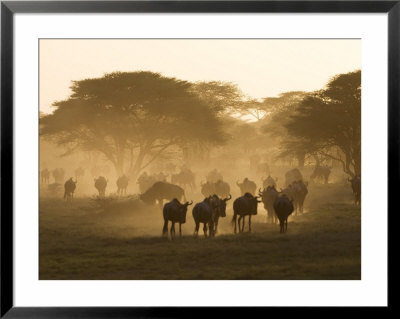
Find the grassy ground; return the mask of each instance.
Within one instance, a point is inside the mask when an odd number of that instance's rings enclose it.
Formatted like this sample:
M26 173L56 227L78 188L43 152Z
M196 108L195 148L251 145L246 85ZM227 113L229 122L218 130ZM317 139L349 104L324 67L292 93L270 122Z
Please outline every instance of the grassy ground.
M142 279L261 279L265 280L288 279L361 279L361 210L351 204L351 193L347 185L332 184L311 186L309 196L306 200L307 213L290 219L287 234L279 234L279 225L265 224L265 212L261 204L259 208L259 214L253 218L252 233L234 235L230 221L232 217L231 202L226 217L220 221L219 235L214 238L203 238L201 228L199 238L192 238L194 227L189 206L187 222L183 226L184 237L171 240L161 237L162 222L161 211L157 208L148 207L136 200L128 200L110 201L99 203L89 198L76 198L73 203L65 203L59 199L41 198L40 203L40 262L39 275L41 279L119 279L123 280Z

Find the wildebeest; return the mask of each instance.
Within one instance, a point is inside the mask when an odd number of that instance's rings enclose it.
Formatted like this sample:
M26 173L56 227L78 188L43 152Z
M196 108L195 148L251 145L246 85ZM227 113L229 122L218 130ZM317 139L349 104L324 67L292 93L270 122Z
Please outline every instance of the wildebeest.
M236 233L236 223L237 215L239 215L238 224L239 228L239 232L244 232L244 220L246 215L250 216L249 217L249 232L251 232L251 216L257 214L257 206L259 202L261 202L258 198L249 193L245 193L244 195L236 199L233 204L234 215L233 216L232 223L234 223L234 233ZM239 225L242 220L242 226Z
M117 190L117 194L121 196L124 194L126 195L126 190L128 186L129 180L129 178L124 174L118 178L116 182L118 188Z
M179 223L179 235L182 236L181 225L186 222L187 207L193 203L193 201L181 204L177 198L174 198L173 200L165 204L163 208L163 214L164 222L163 231L163 235L167 234L168 230L168 221L172 222L170 230L171 237L175 235L175 223Z
M308 182L304 183L304 182L300 180L298 181L294 181L290 184L284 189L283 188L282 193L286 195L293 203L296 216L299 212L303 214L303 206L305 198L308 193L308 188L307 190Z
M195 174L189 169L187 168L176 174L172 174L171 177L171 183L174 184L182 186L184 188L188 187L189 185L192 190L195 188Z
M277 176L275 179L273 178L269 175L268 176L264 181L263 179L263 187L264 189L268 187L269 186L274 186L276 189L277 184L276 183L278 180Z
M105 196L105 191L107 186L107 182L108 182L105 177L101 176L96 179L94 179L95 184L94 185L97 190L98 190L100 198Z
M280 225L280 233L283 233L287 231L287 220L294 210L293 202L285 195L287 194L281 194L281 195L277 197L274 203L274 209L278 219L279 219Z
M301 172L296 168L293 169L288 171L285 175L285 186L287 186L295 181L303 180L303 178Z
M155 204L156 200L162 208L164 199L169 200L176 198L180 201L184 200L185 196L184 191L180 186L172 184L166 182L158 181L153 184L150 188L139 196L141 200L148 204Z
M325 165L324 166L316 165L312 174L310 177L310 180L314 181L315 179L319 180L323 180L326 185L328 182L329 176L331 172L331 168Z
M295 184L298 186L297 189L297 194L296 198L297 202L297 208L298 210L302 215L303 211L303 205L306 197L308 193L308 182L304 182L301 180L294 183ZM297 215L297 210L296 213Z
M230 194L230 187L228 183L221 180L219 180L215 183L214 184L215 190L215 194L219 196L224 198L229 196Z
M213 169L212 171L207 174L206 179L207 182L211 182L214 183L218 181L219 180L223 180L223 176L222 175L217 169Z
M208 197L213 195L215 192L216 194L215 183L207 181L206 183L200 183L201 185L201 192L204 197Z
M40 176L41 174L41 183L44 184L49 184L50 173L48 169L46 168L42 170Z
M64 178L65 172L63 168L56 168L52 173L53 177L54 177L56 185L57 184L62 184L64 180Z
M243 181L242 183L236 182L237 186L239 186L241 193L242 197L245 193L249 193L254 196L257 188L256 183L250 180L246 177Z
M275 223L277 219L273 205L274 205L275 200L278 196L279 194L275 187L276 186L267 186L263 191L259 190L259 196L261 196L262 201L264 205L265 210L266 210L268 215L267 217L269 222L271 223Z
M195 230L194 235L197 236L200 225L200 222L204 224L203 230L204 232L204 236L207 237L207 226L208 224L209 237L214 236L214 223L215 217L218 212L213 206L213 201L211 200L211 196L205 198L202 202L196 204L193 208L192 213L195 223Z
M75 178L77 179L84 176L85 172L85 170L81 167L80 167L76 169L74 173L75 173Z
M64 199L67 200L73 199L73 195L76 188L76 185L77 181L73 182L72 177L70 179L65 182L64 187L65 190L64 195Z
M348 179L351 184L351 185L355 199L355 203L356 205L360 205L361 203L361 176L357 175L355 175L352 179Z
M226 215L226 202L232 198L232 197L229 193L229 197L223 198L218 197L215 193L211 198L212 204L213 209L215 209L214 220L214 230L213 232L215 236L217 234L218 226L218 222L220 217L225 217Z

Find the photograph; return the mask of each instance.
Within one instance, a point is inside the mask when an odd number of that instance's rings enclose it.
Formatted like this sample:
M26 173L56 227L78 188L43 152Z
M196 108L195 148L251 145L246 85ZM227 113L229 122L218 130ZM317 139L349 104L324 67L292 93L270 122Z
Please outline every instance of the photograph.
M38 280L361 280L361 153L361 71L362 40L355 38L316 39L268 38L245 39L239 38L163 38L157 39L120 38L40 38L38 42L39 104L38 112L39 248Z

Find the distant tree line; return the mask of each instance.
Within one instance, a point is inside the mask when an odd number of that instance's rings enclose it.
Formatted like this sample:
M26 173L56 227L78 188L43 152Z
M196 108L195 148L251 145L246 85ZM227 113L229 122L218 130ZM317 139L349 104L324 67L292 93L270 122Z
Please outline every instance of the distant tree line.
M342 163L344 172L352 176L361 172L361 71L337 75L329 81L324 89L316 92L286 92L277 97L265 98L261 101L245 96L235 84L217 81L192 83L164 76L157 72L114 72L101 77L72 82L72 93L66 100L54 102L55 111L50 114L40 114L40 135L65 149L65 156L78 150L99 152L112 164L118 174L127 173L134 178L171 148L191 149L206 152L217 147L232 144L232 139L243 147L275 148L277 158L296 158L300 167L304 165L305 158L312 157L318 163L326 159L332 159ZM234 118L242 115L250 115L256 120L252 124Z

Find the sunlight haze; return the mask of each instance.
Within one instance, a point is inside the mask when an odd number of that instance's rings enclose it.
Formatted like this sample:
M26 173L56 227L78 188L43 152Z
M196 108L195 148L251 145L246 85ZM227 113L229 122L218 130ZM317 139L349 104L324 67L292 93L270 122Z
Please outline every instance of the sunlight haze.
M137 71L141 70L161 73L163 75L193 82L200 81L224 81L236 83L245 95L258 99L270 96L275 96L282 92L293 91L311 91L321 89L333 75L361 69L361 40L300 40L284 39L272 40L266 39L244 40L204 39L188 40L170 39L152 40L148 39L94 40L41 39L40 44L40 110L45 113L49 113L53 102L66 99L71 93L70 89L71 81L100 77L107 73L118 71Z

